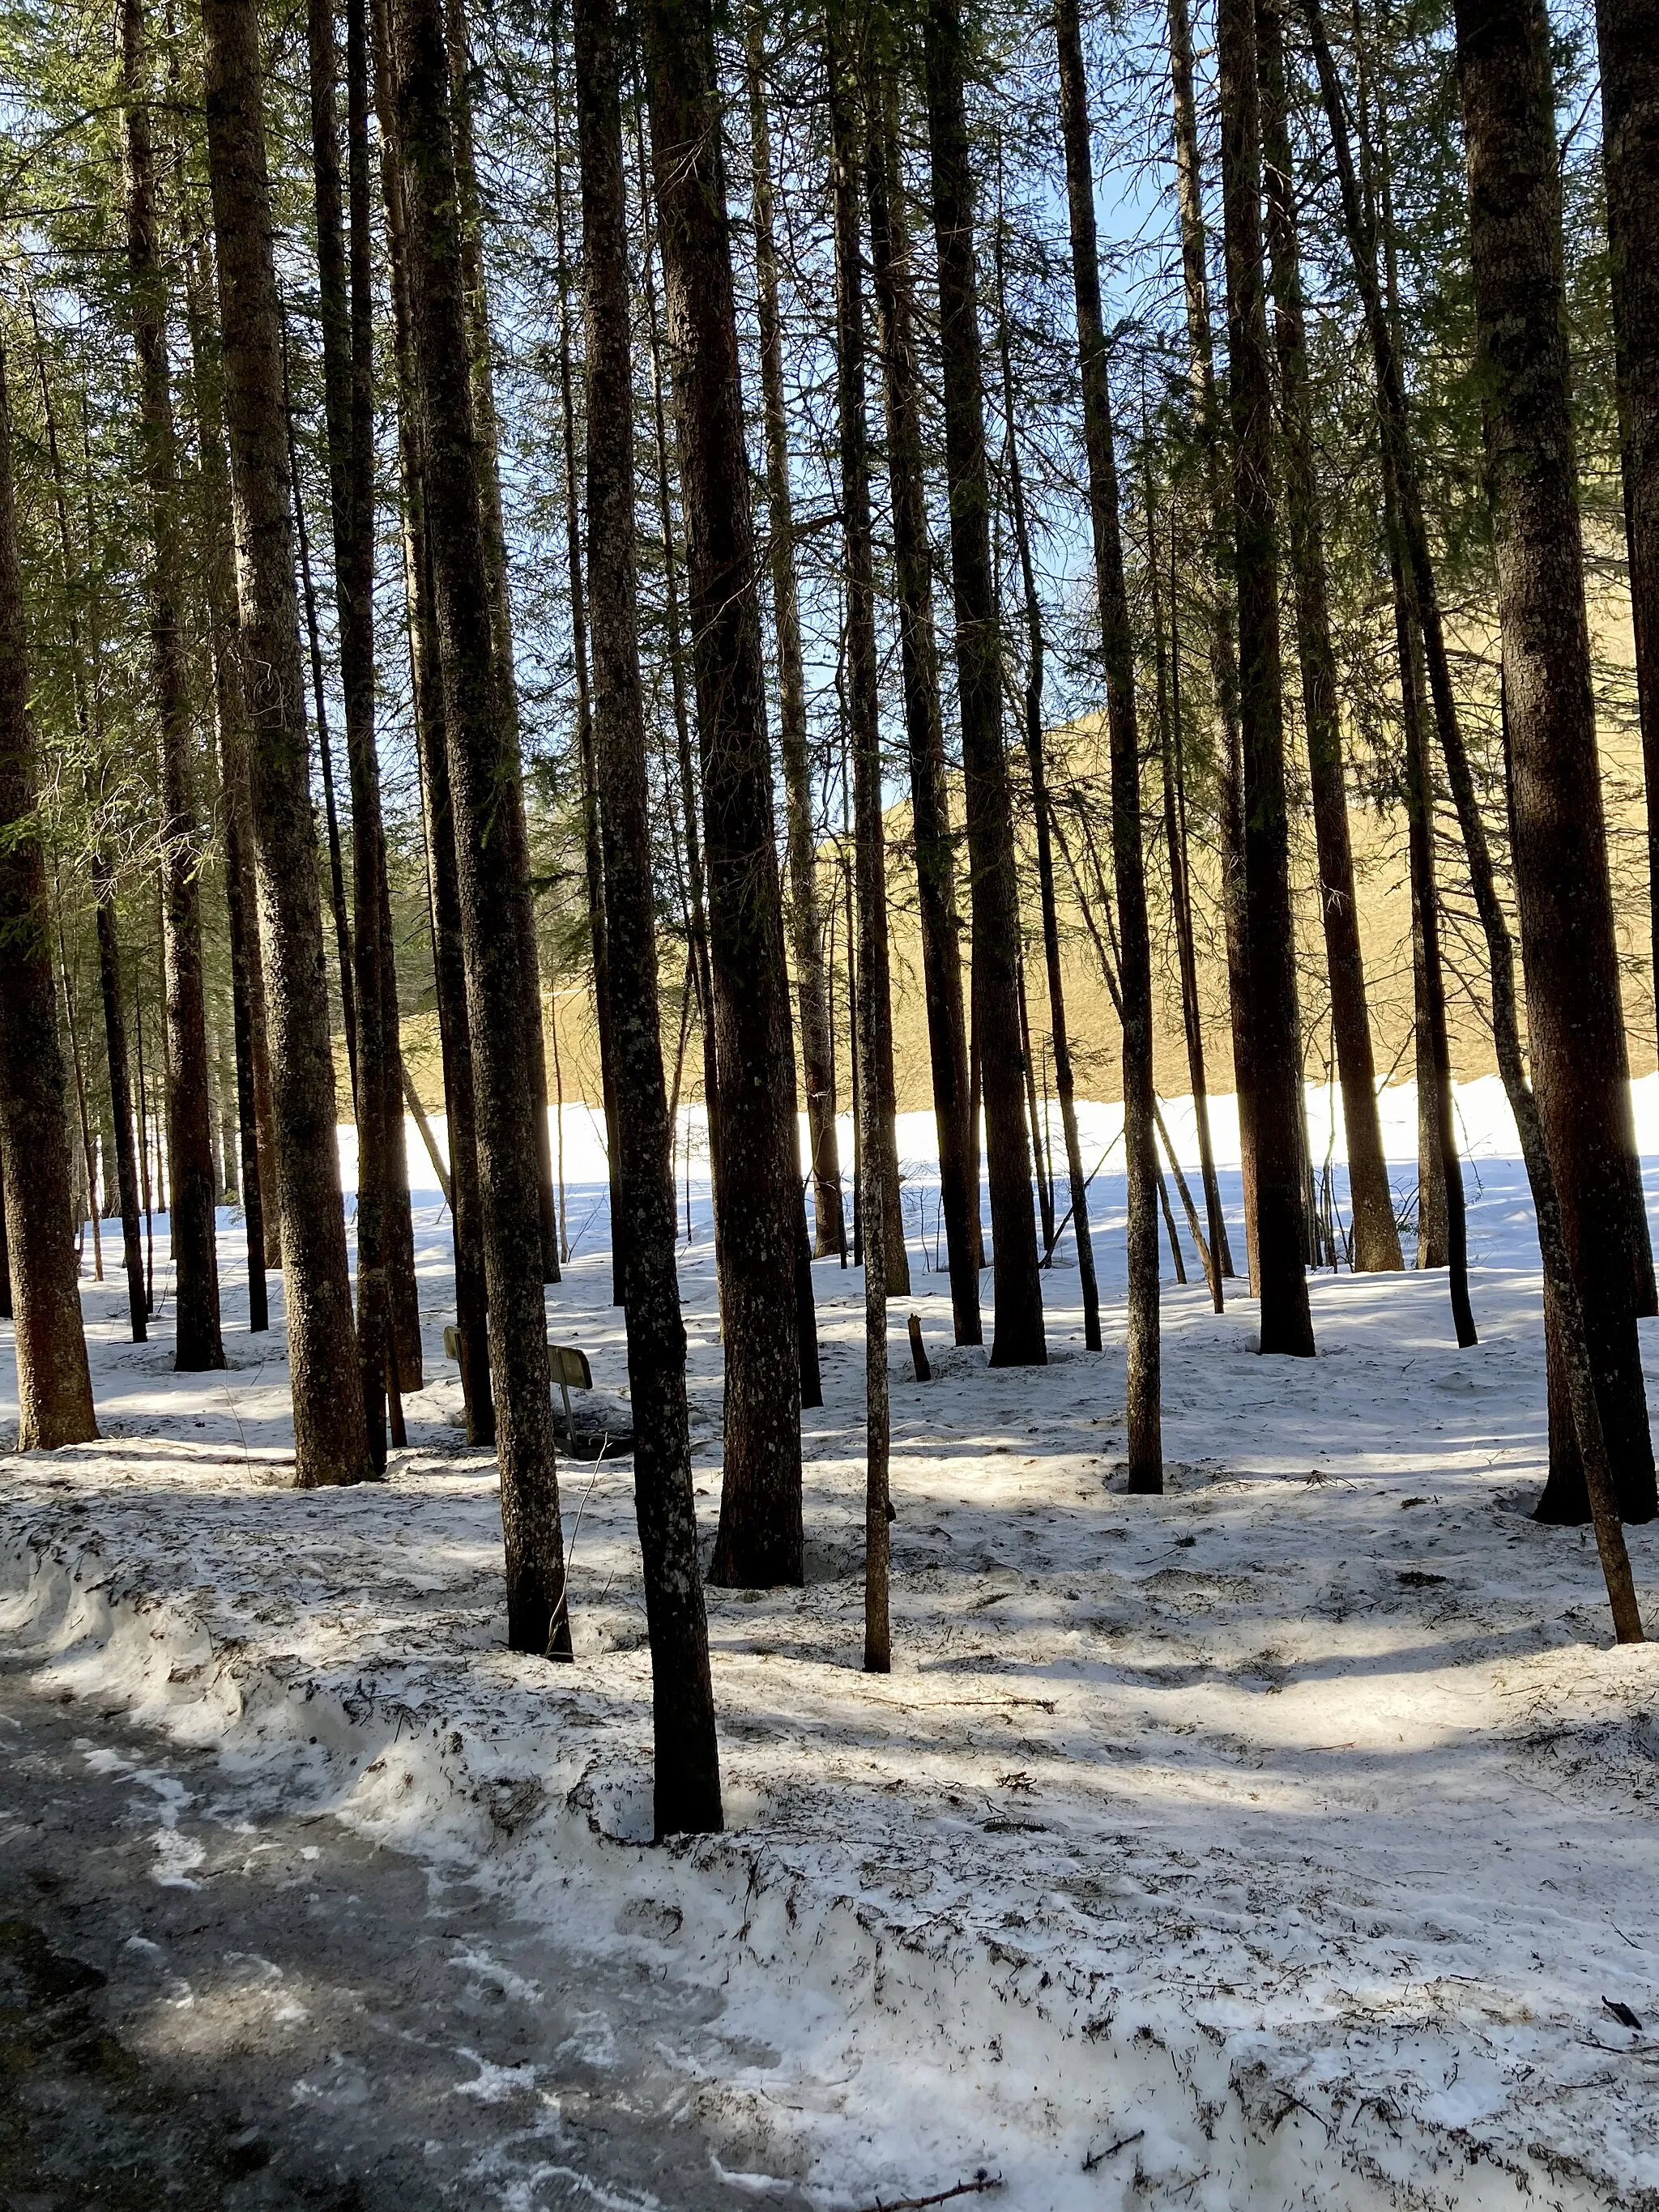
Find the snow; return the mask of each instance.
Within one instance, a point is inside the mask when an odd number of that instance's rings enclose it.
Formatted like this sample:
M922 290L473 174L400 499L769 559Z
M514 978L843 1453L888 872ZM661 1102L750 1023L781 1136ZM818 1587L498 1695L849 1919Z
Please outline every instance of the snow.
M894 1674L861 1673L862 1279L817 1265L826 1407L806 1416L808 1583L799 1591L708 1593L729 1832L649 1849L649 1679L628 1462L562 1466L577 1656L559 1670L504 1650L498 1497L490 1459L465 1449L456 1370L440 1355L453 1288L436 1192L416 1197L416 1237L428 1374L386 1486L295 1493L282 1337L248 1338L240 1225L221 1216L228 1371L175 1376L165 1312L148 1347L126 1342L119 1285L83 1285L103 1443L5 1462L0 1489L0 1635L33 1644L46 1679L267 1773L300 1802L572 1929L592 1954L705 1988L720 2010L721 2064L663 2037L734 2202L792 2186L828 2209L1000 2174L1009 2212L1139 2206L1584 2206L1649 2202L1659 2185L1655 2033L1619 2026L1602 2001L1659 2008L1659 1658L1613 1644L1589 1537L1530 1522L1546 1449L1537 1250L1512 1128L1491 1080L1462 1087L1477 1348L1455 1348L1442 1275L1315 1279L1316 1361L1260 1362L1251 1303L1164 1285L1164 1498L1123 1493L1122 1170L1112 1158L1091 1190L1107 1349L1085 1352L1069 1240L1047 1278L1050 1365L1006 1373L951 1344L945 1279L921 1272L935 1213L927 1117L904 1117L915 1294L893 1305ZM625 1386L623 1317L611 1307L602 1146L592 1115L574 1109L563 1135L575 1261L548 1296L549 1334L584 1346L601 1389ZM693 1245L682 1248L699 1517L711 1541L720 1492L720 1375L707 1196L691 1127ZM1401 1196L1414 1182L1415 1098L1405 1085L1383 1094L1385 1137ZM459 2051L457 2094L489 2104L525 2085ZM1644 1610L1659 1622L1659 1537L1630 1532ZM1212 1118L1237 1237L1236 1116L1218 1099ZM1634 1086L1643 1148L1659 1153L1659 1078ZM902 1331L921 1315L936 1380L914 1382ZM1082 1111L1090 1165L1119 1129L1117 1109ZM155 1878L189 1881L160 1802ZM0 1423L15 1407L9 1330L0 1335ZM1165 1110L1190 1170L1190 1104Z

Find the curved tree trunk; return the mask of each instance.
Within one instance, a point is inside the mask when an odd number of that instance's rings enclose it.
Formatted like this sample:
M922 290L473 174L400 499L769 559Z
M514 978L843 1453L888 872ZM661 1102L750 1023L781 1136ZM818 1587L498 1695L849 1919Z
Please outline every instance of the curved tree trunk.
M619 94L619 43L614 0L574 0L574 43L586 265L588 561L597 757L617 1077L615 1174L628 1267L627 1356L635 1427L635 1474L652 1661L657 1835L716 1831L722 1826L718 1752L692 1480L685 1381L685 1344L675 1265L676 1226L668 1112L661 1052L645 727L637 651L634 394L629 334L629 245Z
M1002 729L1000 653L989 542L990 499L984 433L981 338L977 319L974 188L964 99L961 22L956 0L928 0L923 27L942 346L945 451L972 912L972 982L979 1037L992 1219L994 1310L992 1365L1043 1364L1046 1348L1020 1064L1018 997L1019 925L1010 790Z
M243 667L248 678L252 800L270 1034L276 1144L274 1194L279 1218L300 1485L357 1481L368 1469L340 1184L314 827L307 764L286 447L279 314L272 252L273 223L264 130L258 12L252 0L204 0L208 137L226 367L226 410L236 518Z
M720 1076L721 1193L742 1193L742 1202L723 1206L720 1235L726 1366L726 1466L713 1580L744 1586L801 1582L803 1555L796 1255L800 1207L787 973L776 854L757 562L750 499L713 24L707 0L647 0L642 15L650 101L653 172L665 289L666 340L675 393L698 714Z

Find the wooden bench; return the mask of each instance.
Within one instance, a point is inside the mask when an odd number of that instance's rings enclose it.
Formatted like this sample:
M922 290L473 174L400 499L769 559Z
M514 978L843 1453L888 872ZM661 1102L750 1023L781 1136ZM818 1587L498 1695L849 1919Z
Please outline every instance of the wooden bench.
M568 1436L574 1433L569 1392L572 1388L591 1389L592 1386L591 1370L586 1353L578 1346L548 1342L546 1348L550 1383L556 1382L561 1391ZM442 1334L446 1358L459 1364L461 1355L461 1338L458 1326L447 1324Z

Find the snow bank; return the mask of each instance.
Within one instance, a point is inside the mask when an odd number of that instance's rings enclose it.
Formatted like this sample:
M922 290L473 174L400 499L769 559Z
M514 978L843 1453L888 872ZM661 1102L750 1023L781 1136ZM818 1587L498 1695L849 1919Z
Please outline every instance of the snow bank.
M1085 1354L1067 1273L1048 1277L1051 1364L1011 1374L948 1345L948 1297L913 1244L915 1296L894 1312L895 1674L860 1673L862 1281L830 1263L817 1269L827 1406L807 1419L809 1580L801 1591L709 1593L729 1833L669 1850L648 1849L649 1678L628 1467L562 1468L577 1658L557 1670L503 1649L498 1498L490 1462L462 1445L456 1372L437 1355L453 1297L445 1224L424 1208L416 1230L429 1373L387 1485L328 1494L283 1487L288 1382L279 1340L246 1337L238 1230L221 1241L233 1368L222 1377L172 1375L165 1316L150 1346L124 1343L117 1286L84 1287L105 1443L4 1464L0 1483L0 1636L31 1646L48 1679L258 1768L287 1798L422 1858L720 2008L729 2067L675 2058L734 2201L793 2186L827 2209L944 2188L985 2166L1015 2212L1127 2206L1652 2206L1659 2191L1654 2036L1618 2025L1604 1998L1651 2022L1659 1998L1659 1659L1609 1647L1592 1548L1526 1518L1545 1448L1535 1254L1519 1170L1492 1155L1471 1180L1478 1348L1455 1349L1441 1278L1319 1278L1312 1291L1320 1358L1266 1367L1253 1353L1254 1308L1166 1290L1165 1498L1122 1492L1121 1175L1096 1186L1108 1349ZM698 1510L711 1538L720 1487L720 1364L707 1240L684 1254ZM549 1292L549 1331L584 1344L603 1386L623 1380L623 1336L598 1247ZM902 1340L906 1311L921 1315L939 1379L915 1385ZM1655 1532L1632 1532L1644 1607L1659 1615Z

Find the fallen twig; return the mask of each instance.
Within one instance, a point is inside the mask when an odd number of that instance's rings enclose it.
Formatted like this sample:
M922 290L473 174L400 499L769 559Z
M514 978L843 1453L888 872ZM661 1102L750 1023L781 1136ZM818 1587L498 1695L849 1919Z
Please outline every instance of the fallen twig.
M989 2175L985 2168L980 2168L974 2178L933 2194L884 2202L878 2198L872 2205L864 2209L864 2212L921 2212L921 2208L936 2206L957 2198L1000 2190L1004 2185L1001 2175Z
M1144 2127L1117 2140L1100 2151L1089 2153L1084 2159L1082 2169L1085 2173L1093 2172L1108 2159L1120 2151L1144 2139L1145 2132Z

